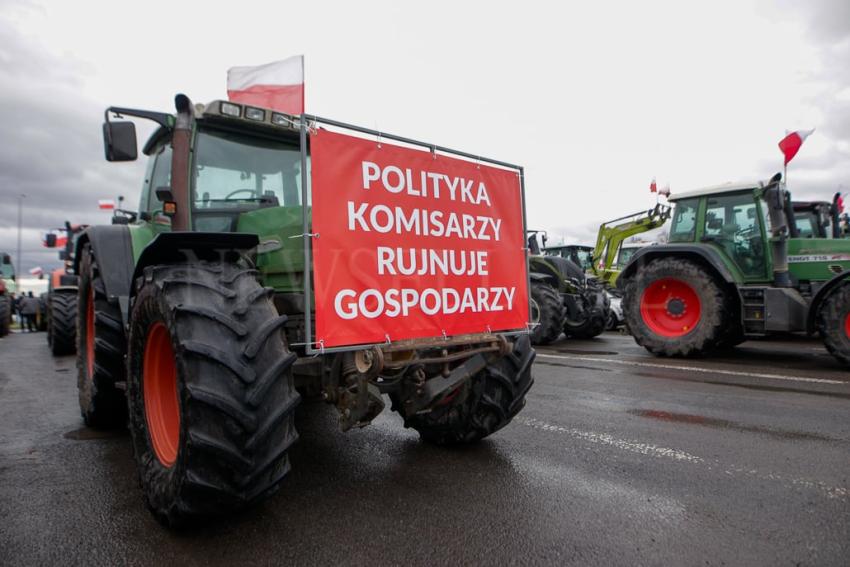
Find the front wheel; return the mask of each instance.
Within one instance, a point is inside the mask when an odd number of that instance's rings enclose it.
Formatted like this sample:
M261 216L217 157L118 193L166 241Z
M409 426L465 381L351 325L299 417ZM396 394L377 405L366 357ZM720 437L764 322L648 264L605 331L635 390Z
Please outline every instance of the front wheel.
M850 281L846 281L843 285L831 292L822 304L818 314L818 328L825 345L829 352L845 365L850 365Z
M532 328L530 337L532 345L545 345L550 344L559 338L565 317L565 307L557 290L544 282L531 282L530 301L529 305Z
M729 315L724 291L714 278L701 266L691 261L677 258L663 258L652 262L632 276L626 285L623 302L625 320L629 330L637 343L656 355L669 356L693 356L707 353L715 349L721 341Z
M12 312L11 298L7 295L0 295L0 337L8 335L10 331Z
M77 323L77 290L69 291L53 291L48 307L48 342L51 347L52 355L57 356L74 354L75 350Z
M255 271L228 264L150 266L145 271L131 317L128 365L128 406L135 458L147 505L159 521L168 526L183 525L198 517L225 514L254 503L275 492L290 468L288 450L297 437L292 417L300 396L294 390L291 370L296 356L288 350L280 331L287 317L278 315L270 299L270 289L260 288Z
M528 336L523 335L516 340L510 353L492 362L467 382L462 389L448 402L433 408L428 412L405 417L405 426L416 429L423 440L439 445L452 445L473 443L486 437L508 424L525 405L525 397L533 383L531 368L535 355ZM394 400L394 407L402 406Z

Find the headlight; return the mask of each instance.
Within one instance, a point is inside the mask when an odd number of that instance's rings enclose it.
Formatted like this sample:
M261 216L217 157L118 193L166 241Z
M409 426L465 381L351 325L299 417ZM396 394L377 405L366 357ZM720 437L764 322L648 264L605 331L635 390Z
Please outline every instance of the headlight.
M220 108L222 114L234 117L241 117L241 107L235 104L224 102L222 102Z
M264 121L265 117L265 111L261 109L257 108L249 107L245 107L245 118L252 120L259 121Z

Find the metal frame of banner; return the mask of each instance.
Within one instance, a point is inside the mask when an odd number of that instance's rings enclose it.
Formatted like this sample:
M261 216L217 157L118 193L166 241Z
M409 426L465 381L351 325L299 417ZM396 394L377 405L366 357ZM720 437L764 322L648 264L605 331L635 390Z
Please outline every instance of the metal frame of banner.
M529 303L529 319L531 315L530 305L531 299L530 274L527 244L526 240L527 230L524 167L518 165L483 157L449 148L350 124L309 114L302 114L299 121L301 162L302 220L302 236L304 241L305 275L304 291L305 295L305 349L307 355L317 355L336 352L346 352L369 349L374 347L393 343L390 339L383 343L372 343L325 348L321 341L313 341L312 298L313 279L312 260L312 238L321 236L311 232L307 203L311 201L310 194L312 187L308 187L307 161L308 157L308 123L315 125L321 124L376 137L379 141L385 139L428 149L433 153L440 152L498 166L517 171L520 179L521 205L524 250L526 263L527 299ZM503 336L514 336L529 333L533 323L529 320L525 329L490 332L488 327L487 334Z

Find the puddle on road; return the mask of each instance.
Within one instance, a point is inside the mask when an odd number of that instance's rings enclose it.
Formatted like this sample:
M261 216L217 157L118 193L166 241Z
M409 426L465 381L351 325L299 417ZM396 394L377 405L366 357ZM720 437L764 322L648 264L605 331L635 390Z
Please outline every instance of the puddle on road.
M833 438L813 433L782 430L751 425L746 425L731 421L688 414L681 414L657 410L635 409L627 411L629 414L670 422L692 424L752 433L762 434L782 439L803 440L838 441Z
M94 440L111 439L124 437L126 434L126 430L98 430L85 427L67 432L62 436L67 439L81 441Z

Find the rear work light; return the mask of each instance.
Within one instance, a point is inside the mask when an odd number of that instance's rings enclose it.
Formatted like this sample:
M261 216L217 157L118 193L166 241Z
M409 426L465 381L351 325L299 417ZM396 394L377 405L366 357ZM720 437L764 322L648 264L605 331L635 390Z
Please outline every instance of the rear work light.
M245 118L252 120L259 121L265 121L265 111L261 109L257 108L249 107L245 107Z
M222 102L220 108L222 114L234 117L241 117L241 107L235 104L224 102Z

